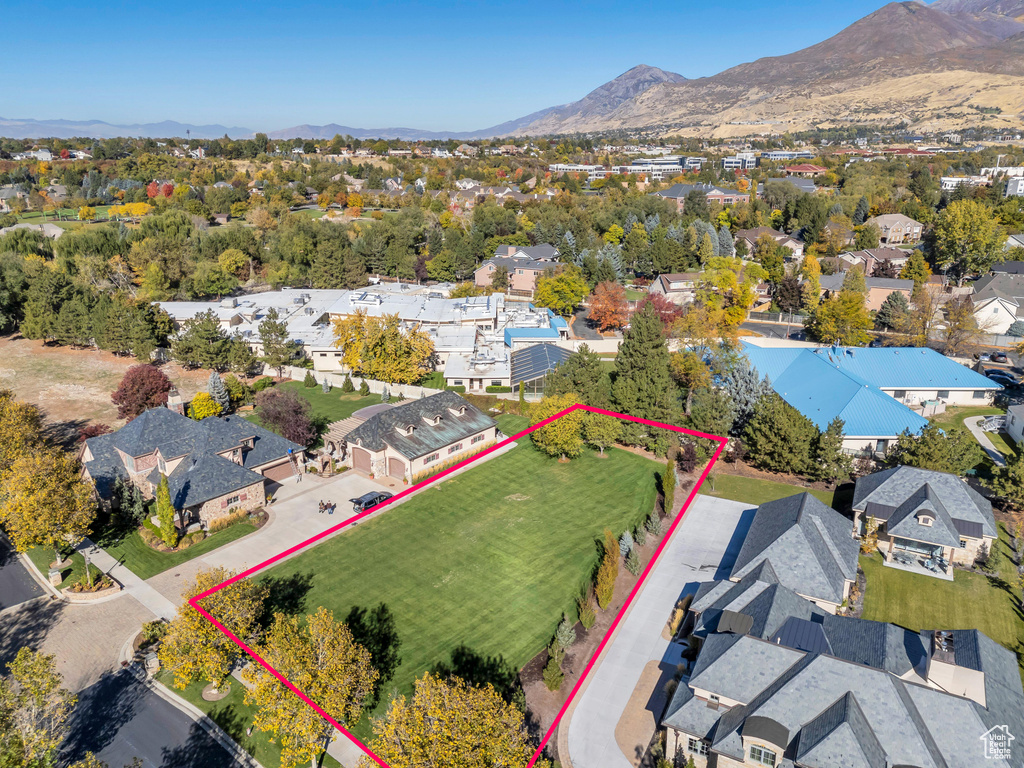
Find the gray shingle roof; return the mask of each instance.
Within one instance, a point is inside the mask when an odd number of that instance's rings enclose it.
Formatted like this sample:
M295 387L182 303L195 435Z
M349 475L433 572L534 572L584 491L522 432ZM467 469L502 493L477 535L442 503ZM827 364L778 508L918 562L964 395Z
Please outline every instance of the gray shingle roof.
M887 534L941 546L959 547L960 538L953 521L936 494L926 482L924 485L911 495L889 516L886 527Z
M408 459L419 458L496 425L494 420L453 392L445 391L425 398L404 403L372 416L346 436L346 441L375 452L383 450L386 444ZM406 435L398 430L414 427L412 435ZM436 417L441 417L438 425L428 424L424 419L431 421ZM464 412L460 415L451 412L462 408Z
M858 545L853 538L850 522L810 494L803 493L763 504L756 512L730 576L733 580L740 579L764 560L770 559L782 584L800 594L837 603L844 599L845 583L856 578Z
M149 455L158 448L166 461L186 456L168 478L172 495L178 508L194 505L261 481L263 476L251 469L288 457L289 451L300 452L302 447L238 416L212 417L196 422L166 408L152 408L113 433L90 438L85 442L94 459L83 463L102 497L109 498L116 478L128 476L117 449L133 457ZM253 448L243 452L241 466L216 454L239 445L244 438L253 438Z
M887 768L885 753L878 741L853 693L847 692L828 708L801 728L796 758L809 768L883 768Z
M951 474L905 466L899 466L860 478L856 481L852 506L854 510L865 512L868 504L875 504L871 511L881 519L886 510L895 510L927 484L948 514L959 534L976 537L985 536L995 538L997 534L991 503L959 478Z

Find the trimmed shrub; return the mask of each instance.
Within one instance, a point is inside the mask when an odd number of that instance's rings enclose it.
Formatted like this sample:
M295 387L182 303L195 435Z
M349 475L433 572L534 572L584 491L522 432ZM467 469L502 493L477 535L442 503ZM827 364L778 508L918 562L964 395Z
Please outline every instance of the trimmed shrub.
M342 393L349 394L355 392L355 388L352 382L350 375L346 375L345 379L341 388Z
M638 576L642 570L642 566L639 558L634 548L632 549L626 559L625 566L627 570L634 576Z
M644 526L640 524L635 530L633 534L634 539L637 545L642 546L646 543L647 532Z
M321 388L324 394L329 394L332 388L332 386L326 374L323 379L321 384Z
M577 601L579 617L581 623L584 628L588 630L593 626L596 621L596 614L591 597L589 595L585 598L578 598Z
M252 388L253 392L259 392L269 388L275 386L273 378L268 376L265 376L258 379L253 383Z
M613 533L605 528L604 551L602 561L596 579L595 592L599 606L602 610L606 610L612 601L614 594L615 583L618 573L617 543Z
M244 510L238 510L231 513L230 509L228 514L210 521L208 528L209 533L214 533L225 529L246 520L249 516L249 512Z
M663 529L660 517L656 513L651 515L646 524L645 527L648 533L655 537L661 536L663 532Z
M661 488L664 499L663 507L666 514L670 514L674 504L674 494L676 482L674 461L670 460L666 464L661 477Z
M363 380L360 386L358 391L361 397L365 397L371 394L369 386L367 382Z
M316 380L311 371L307 370L304 378L303 383L304 387L309 388L315 388L317 384Z
M542 675L544 683L549 690L553 692L559 690L564 680L564 674L561 669L560 665L556 662L553 656L545 666Z
M159 640L165 636L168 630L168 623L162 620L149 621L142 625L142 635L145 643L150 644Z
M139 530L140 539L148 546L152 548L162 541L160 537L152 532L149 528L144 527Z
M474 450L462 453L451 459L433 466L429 469L421 472L413 476L412 483L416 484L436 475L441 472L474 456L494 445L494 441L490 441L483 444L478 448Z
M562 620L558 626L555 636L555 641L560 648L564 650L568 650L576 640L576 633L574 627L570 622L568 618L563 614Z
M466 392L466 387L461 385L459 386L445 386L445 390L462 394Z
M629 531L625 531L619 539L619 549L622 557L627 557L633 549L634 543L631 533Z
M484 389L488 393L509 393L513 392L512 387L498 386L489 386Z

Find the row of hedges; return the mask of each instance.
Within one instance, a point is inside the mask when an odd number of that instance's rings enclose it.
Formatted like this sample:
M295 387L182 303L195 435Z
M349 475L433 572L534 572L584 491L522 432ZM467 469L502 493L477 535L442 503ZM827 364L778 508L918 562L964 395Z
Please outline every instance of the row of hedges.
M412 481L413 485L417 484L437 475L452 467L465 461L470 458L479 454L496 444L493 440L484 444L475 450L463 453L456 457L436 465L430 469L419 473L413 476Z
M496 394L505 393L509 393L513 392L513 387L497 386L489 386L484 389L488 393Z

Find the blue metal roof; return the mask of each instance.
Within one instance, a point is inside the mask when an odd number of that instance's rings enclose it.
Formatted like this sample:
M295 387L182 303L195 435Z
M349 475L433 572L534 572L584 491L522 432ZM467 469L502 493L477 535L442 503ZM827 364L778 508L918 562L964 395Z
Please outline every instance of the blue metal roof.
M990 380L933 351L914 348L820 348L763 348L743 343L752 367L770 379L773 388L785 401L798 410L823 431L836 416L842 419L846 436L880 438L896 436L906 430L915 434L928 424L927 420L880 390L882 389L954 389L958 388L999 389Z
M534 340L551 340L556 341L560 338L557 329L551 328L507 328L504 332L504 338L506 346L512 346L513 340L523 340L527 339Z

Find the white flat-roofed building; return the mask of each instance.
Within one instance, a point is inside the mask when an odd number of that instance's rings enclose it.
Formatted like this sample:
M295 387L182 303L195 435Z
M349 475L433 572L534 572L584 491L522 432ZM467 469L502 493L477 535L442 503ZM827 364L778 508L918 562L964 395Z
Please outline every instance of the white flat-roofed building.
M554 176L562 175L566 173L587 174L589 182L590 181L606 178L609 172L603 165L571 164L549 164L549 172Z

